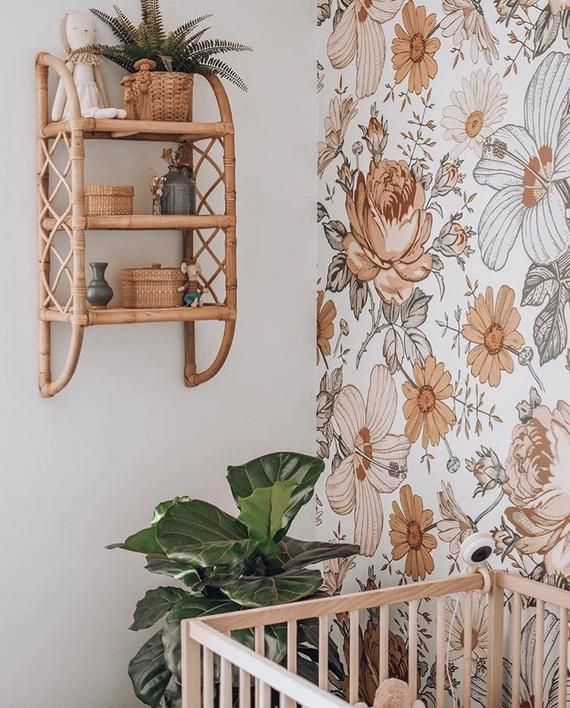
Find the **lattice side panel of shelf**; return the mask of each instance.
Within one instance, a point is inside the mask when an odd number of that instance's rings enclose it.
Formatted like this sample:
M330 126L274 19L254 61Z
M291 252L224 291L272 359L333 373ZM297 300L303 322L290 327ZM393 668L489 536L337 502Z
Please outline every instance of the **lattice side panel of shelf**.
M69 224L72 210L71 169L72 165L70 135L61 132L53 141L41 140L42 160L38 175L39 209L39 267L41 287L40 309L54 309L61 313L72 313L73 296L72 292L73 276L73 244L72 230ZM54 219L53 226L49 229L43 226L45 219Z
M225 210L225 178L223 138L210 138L193 144L193 158L194 170L197 186L197 214L202 215L222 214ZM194 258L201 268L203 281L206 291L203 296L203 303L226 304L226 254L225 243L226 235L223 229L194 229Z

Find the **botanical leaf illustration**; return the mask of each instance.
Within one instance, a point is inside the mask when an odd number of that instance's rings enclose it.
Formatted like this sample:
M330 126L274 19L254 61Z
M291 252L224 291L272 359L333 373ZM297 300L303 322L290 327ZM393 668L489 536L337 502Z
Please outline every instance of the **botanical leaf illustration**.
M326 289L332 292L340 292L345 289L351 280L352 276L347 264L345 253L339 254L338 254L333 257L329 266Z
M420 288L415 288L412 295L401 307L402 326L408 329L417 328L424 324L427 318L429 304L433 296L426 295Z
M359 319L368 299L369 291L367 284L359 280L353 275L350 281L349 298L351 308L353 313L357 320Z
M343 251L343 240L347 233L345 226L339 221L330 221L327 223L323 224L324 231L329 244L335 251Z
M432 350L431 345L425 334L421 330L414 328L404 329L403 335L404 353L406 358L413 364L418 363L424 365L426 358L432 354Z
M532 264L527 274L523 290L522 305L546 305L535 320L533 331L534 340L540 356L541 365L557 358L566 348L568 336L565 313L566 304L570 301L570 258L566 253L562 258L549 265L542 265Z
M383 347L383 352L386 363L391 373L395 373L404 357L404 345L400 333L393 327L386 332Z
M553 14L548 4L541 12L535 24L534 41L534 58L542 55L546 50L550 48L556 39L560 28L561 18L561 13Z

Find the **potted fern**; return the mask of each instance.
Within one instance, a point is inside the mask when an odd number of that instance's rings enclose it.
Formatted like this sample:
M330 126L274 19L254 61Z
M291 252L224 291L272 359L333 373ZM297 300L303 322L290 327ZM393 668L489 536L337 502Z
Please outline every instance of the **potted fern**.
M227 478L239 514L233 516L204 501L184 497L161 503L156 508L150 526L134 534L121 543L110 546L145 555L149 572L179 581L182 587L164 586L148 591L137 605L131 630L155 629L129 664L129 673L137 698L152 708L181 708L180 623L183 619L298 601L321 595L322 574L315 566L325 560L350 557L360 553L357 545L298 540L289 535L290 526L299 512L311 499L324 466L320 459L296 453L272 453L238 466L229 466ZM318 662L318 628L313 620L299 623L298 646L298 670L301 675L315 682ZM266 634L266 656L277 662L285 662L287 649L286 626L273 624ZM337 686L346 678L337 649L331 638L329 649L329 671ZM234 636L253 648L253 635L248 629Z
M245 83L231 67L219 58L220 53L251 51L250 47L238 43L217 39L205 39L208 28L200 25L212 15L205 15L189 21L170 32L166 32L158 0L141 0L142 21L137 25L119 8L115 6L115 16L93 8L92 13L109 27L119 42L115 44L96 44L80 49L106 58L120 66L131 74L122 80L127 118L143 120L189 121L192 110L193 75L197 73L205 75L214 74L233 83L243 90L247 90Z

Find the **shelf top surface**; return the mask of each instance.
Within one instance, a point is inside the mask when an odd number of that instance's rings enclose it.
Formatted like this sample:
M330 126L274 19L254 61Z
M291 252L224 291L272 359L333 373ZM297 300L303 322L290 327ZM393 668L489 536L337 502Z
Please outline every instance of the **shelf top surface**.
M221 138L227 135L233 135L234 127L232 123L216 122L183 122L124 120L83 118L72 120L65 120L47 124L41 131L42 138L53 138L62 133L69 133L76 129L83 132L85 138L92 139L177 141L193 141L210 138Z

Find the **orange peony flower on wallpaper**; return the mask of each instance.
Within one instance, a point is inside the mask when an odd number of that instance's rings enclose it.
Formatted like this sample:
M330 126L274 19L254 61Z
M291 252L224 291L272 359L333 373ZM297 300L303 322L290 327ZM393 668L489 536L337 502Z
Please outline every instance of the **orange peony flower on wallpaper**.
M517 310L513 307L515 296L514 290L506 285L502 285L495 300L492 287L487 287L485 295L477 296L467 315L468 324L463 326L462 333L465 338L476 345L469 353L467 360L473 374L483 383L489 382L490 386L497 387L501 380L501 371L512 373L515 368L511 354L516 354L524 345L524 339L517 329L521 319Z
M426 10L424 6L415 7L413 0L409 0L403 8L402 13L404 28L398 23L395 27L396 37L392 42L392 64L395 71L395 83L399 84L408 76L408 90L416 94L420 94L422 90L428 88L430 80L435 78L438 70L438 65L434 56L441 46L441 41L437 38L432 36L436 23L436 17L435 12L426 17Z
M503 488L513 506L506 508L505 515L520 536L515 545L520 552L526 554L537 553L544 556L547 572L570 575L570 478L567 467L570 456L570 404L560 400L553 411L542 405L537 407L529 421L516 426L512 435L512 441L505 467L506 480Z
M452 395L451 374L445 370L443 362L437 363L433 356L429 356L424 367L415 364L413 368L415 383L404 382L402 389L407 399L404 404L403 410L406 421L405 434L411 442L415 442L422 433L422 446L426 449L430 443L435 446L445 437L456 420L453 412L443 401L447 399Z
M432 258L424 249L431 232L432 215L424 210L425 190L420 182L415 181L406 162L402 161L383 160L376 164L372 161L366 179L362 173L358 173L355 194L347 194L346 208L350 223L350 232L344 239L348 268L362 282L373 281L377 291L384 301L402 303L410 297L416 283L428 277L432 268Z

